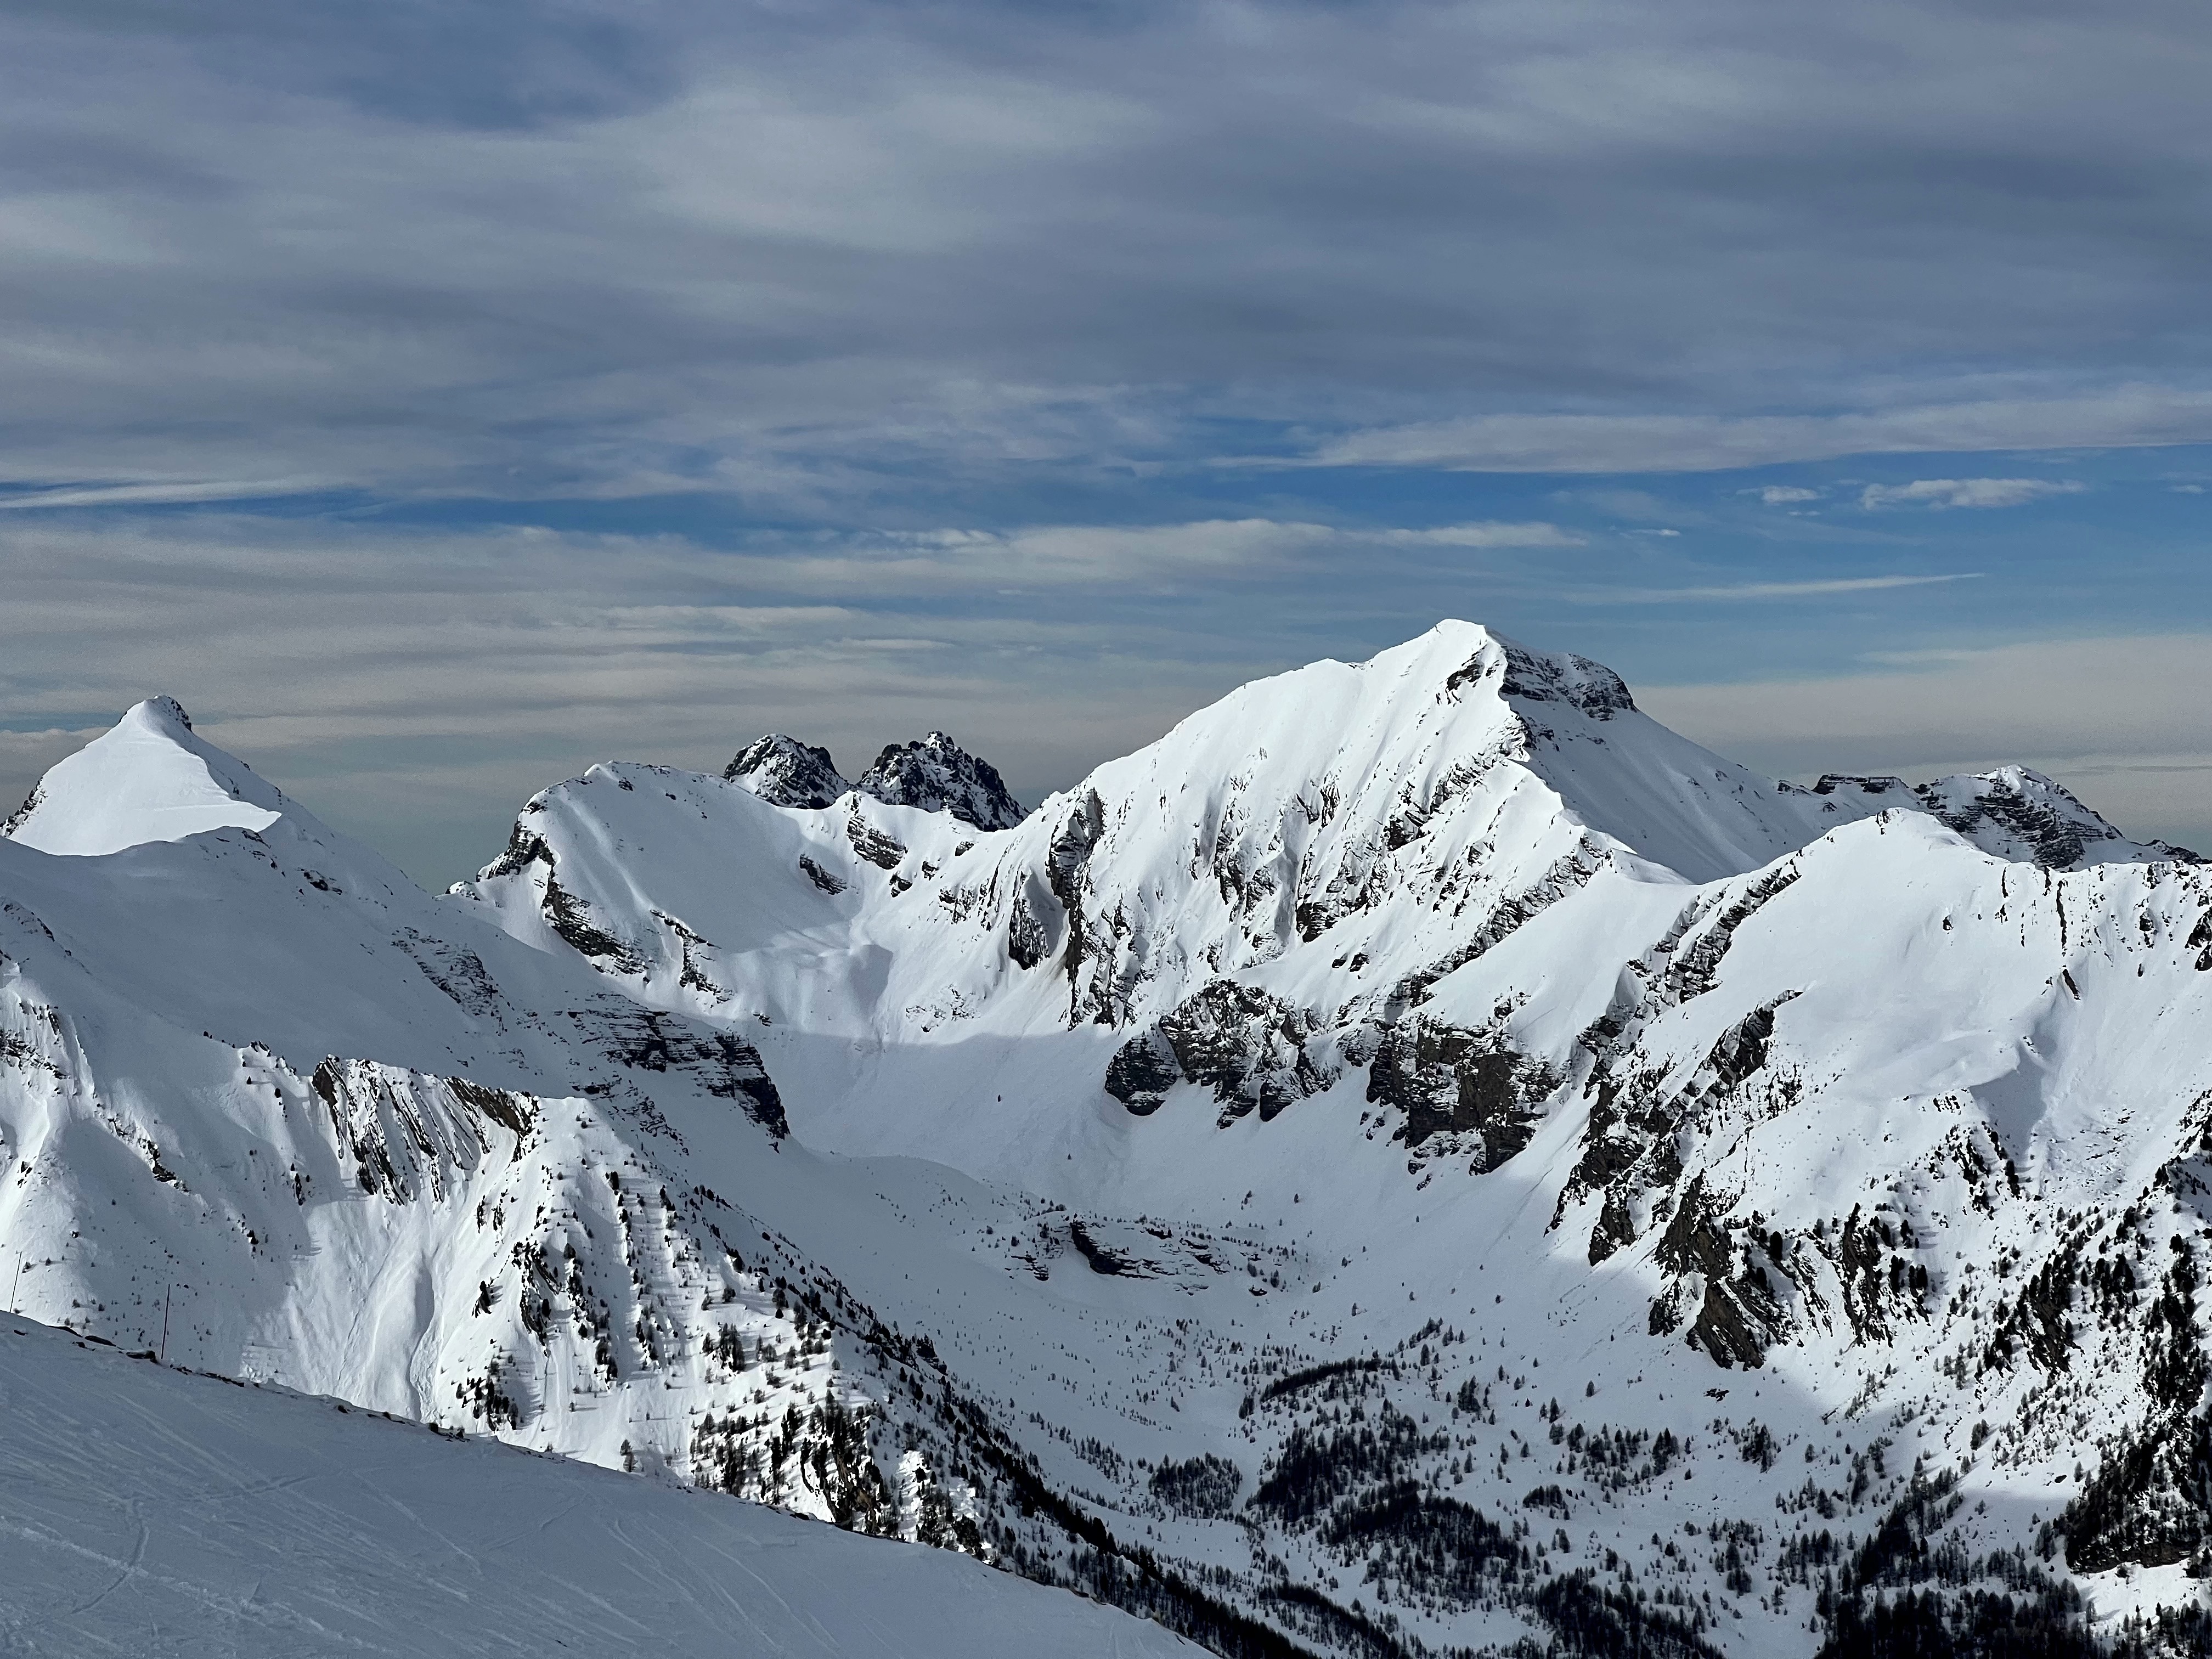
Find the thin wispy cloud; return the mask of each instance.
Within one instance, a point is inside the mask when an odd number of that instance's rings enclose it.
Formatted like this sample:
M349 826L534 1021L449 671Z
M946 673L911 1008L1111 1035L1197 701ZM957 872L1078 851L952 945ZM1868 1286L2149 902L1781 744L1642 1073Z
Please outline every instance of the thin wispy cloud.
M2196 442L2212 438L2212 356L2190 276L2208 210L2193 182L2212 150L2197 112L2212 19L2184 8L2043 19L2032 35L1965 0L1869 9L1711 0L1656 9L1618 1L1527 15L1399 0L1349 9L1141 7L1113 15L956 3L923 13L850 0L810 7L502 3L292 9L223 0L197 9L32 7L0 20L10 322L0 474L23 482L313 476L380 492L620 500L654 492L735 495L787 512L1006 483L1006 472L1200 465L1221 418L1282 439L1256 447L1315 465L1547 471L1696 471L1857 453Z
M1918 505L1936 511L1955 508L1998 508L2021 506L2057 495L2080 494L2085 487L2080 482L2015 478L1923 479L1896 486L1869 485L1861 491L1861 506L1869 509Z
M1659 589L1619 588L1564 594L1571 602L1587 605L1648 605L1718 601L1794 599L1939 585L1977 579L1983 572L1919 575L1893 575L1774 582L1753 582Z
M2073 398L1953 403L1837 415L1774 416L1502 414L1376 428L1335 437L1295 460L1264 459L1255 465L1420 468L1480 472L1611 473L1714 471L1875 454L2148 447L2212 442L2212 393L2142 385Z
M1392 545L1504 549L1568 548L1586 545L1586 539L1547 521L1471 523L1418 530L1393 529L1375 532L1374 538Z
M329 487L328 480L308 478L228 482L210 481L88 485L0 493L0 511L238 501L270 499L312 493Z

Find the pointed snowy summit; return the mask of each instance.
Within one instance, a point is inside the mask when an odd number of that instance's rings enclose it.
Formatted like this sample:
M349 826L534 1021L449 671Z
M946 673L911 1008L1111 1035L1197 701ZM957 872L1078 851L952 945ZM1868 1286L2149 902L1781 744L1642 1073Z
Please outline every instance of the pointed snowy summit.
M178 841L193 834L228 827L263 830L294 808L279 790L194 732L190 717L174 698L161 696L143 701L126 712L112 729L50 769L17 813L0 827L0 835L40 851L59 855L97 856L149 842Z

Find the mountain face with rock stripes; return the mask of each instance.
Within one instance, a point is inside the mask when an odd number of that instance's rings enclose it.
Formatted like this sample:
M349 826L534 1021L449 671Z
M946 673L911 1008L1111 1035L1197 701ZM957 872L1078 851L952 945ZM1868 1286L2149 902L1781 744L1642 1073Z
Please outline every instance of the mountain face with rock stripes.
M1362 664L1324 662L1247 686L1024 814L990 768L936 732L846 781L825 750L774 735L714 775L609 763L531 799L500 858L445 896L427 895L151 702L48 775L0 845L0 1268L16 1258L22 1311L121 1346L962 1553L1146 1613L1218 1653L1805 1655L2004 1651L1991 1630L2052 1653L2202 1651L2212 1528L2202 1282L2212 1237L2212 878L2185 850L2131 840L2039 774L1776 783L1652 722L1610 670L1453 622Z

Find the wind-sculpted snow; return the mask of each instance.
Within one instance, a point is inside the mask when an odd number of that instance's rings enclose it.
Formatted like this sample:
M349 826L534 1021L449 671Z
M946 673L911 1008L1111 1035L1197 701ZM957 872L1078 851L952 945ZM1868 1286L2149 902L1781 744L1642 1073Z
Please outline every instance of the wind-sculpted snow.
M0 842L10 942L0 1018L3 1242L29 1244L24 1305L134 1344L151 1340L156 1282L222 1283L221 1316L179 1305L202 1359L966 1552L1152 1614L1224 1654L1867 1654L1960 1650L2200 1652L2212 1529L2203 1285L2212 1210L2212 874L2172 849L2129 841L2045 779L1763 781L1650 722L1609 671L1452 623L1364 665L1322 664L1246 688L1002 830L850 789L805 805L738 781L613 763L534 796L480 878L434 902L299 814L85 858Z

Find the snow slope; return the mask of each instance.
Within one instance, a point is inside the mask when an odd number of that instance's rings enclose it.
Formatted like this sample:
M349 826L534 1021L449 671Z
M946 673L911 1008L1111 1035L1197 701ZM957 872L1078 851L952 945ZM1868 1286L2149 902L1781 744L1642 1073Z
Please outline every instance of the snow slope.
M11 1650L51 1655L438 1656L738 1653L804 1659L1024 1659L1048 1653L1145 1656L1197 1653L1190 1644L1129 1615L992 1571L960 1556L866 1540L748 1504L673 1490L574 1462L462 1442L273 1388L245 1389L155 1365L19 1319L0 1318L0 1529L8 1538L0 1582L0 1640Z
M160 697L136 704L110 731L56 765L19 811L0 827L0 835L46 853L95 856L149 842L173 842L201 831L234 826L258 831L276 822L289 806L277 789L255 776L246 766L198 738L185 711L173 699Z

